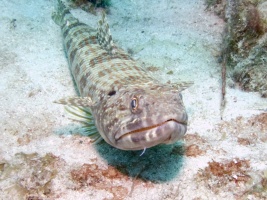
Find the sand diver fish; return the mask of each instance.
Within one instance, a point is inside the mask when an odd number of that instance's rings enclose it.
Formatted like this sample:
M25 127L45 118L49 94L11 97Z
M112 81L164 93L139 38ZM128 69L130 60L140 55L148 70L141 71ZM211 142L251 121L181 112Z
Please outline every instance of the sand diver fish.
M125 52L114 44L110 33L109 26L103 13L96 30L76 19L62 2L58 0L58 6L57 11L53 13L52 18L61 28L63 37L63 41L71 72L81 96L62 99L56 102L70 106L66 109L78 118L84 123L84 127L88 134L96 137L97 140L102 137L106 142L116 148L124 150L139 150L148 148L163 143L168 144L173 143L182 138L186 132L188 117L182 99L180 92L188 87L188 83L170 84L164 84L154 78Z

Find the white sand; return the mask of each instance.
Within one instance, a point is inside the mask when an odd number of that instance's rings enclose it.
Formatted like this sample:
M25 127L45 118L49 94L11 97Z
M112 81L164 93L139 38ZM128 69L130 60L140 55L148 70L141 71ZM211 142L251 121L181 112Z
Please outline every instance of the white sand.
M153 74L165 82L190 81L194 81L194 85L183 92L183 98L190 118L188 132L185 147L196 144L203 154L194 156L179 156L179 144L148 149L143 156L139 158L140 152L125 152L114 149L105 144L94 146L86 136L79 134L79 124L75 124L66 117L63 107L52 102L63 97L76 95L62 46L60 29L51 19L54 2L49 0L44 1L22 0L1 0L0 12L0 107L1 111L0 142L0 165L0 177L0 199L25 199L25 196L38 196L44 199L151 199L155 200L170 199L255 199L267 198L260 188L262 179L267 178L267 139L266 117L261 120L253 117L267 110L267 99L261 99L257 93L244 93L237 88L233 89L227 88L227 103L223 122L220 118L220 66L217 62L224 22L213 14L204 11L205 7L203 1L157 0L150 4L143 0L131 0L125 1L113 0L108 19L115 42L126 50L130 48L136 60L145 62L147 66L155 66L160 69ZM26 190L30 187L23 182L37 182L43 178L30 179L35 168L24 162L18 165L20 160L14 155L21 152L28 154L36 152L40 161L46 153L51 153L58 158L57 174L51 181L50 192L43 194L40 188L38 195L36 189ZM233 161L238 163L237 158L249 160L250 166L246 171L251 178L248 182L232 181L243 176L242 172L235 172L228 176L219 177L213 176L201 179L200 175L210 162L215 161L223 163ZM85 163L98 165L97 169L92 170L87 181L87 186L81 186L71 178L71 171L79 168ZM74 14L85 23L95 26L99 17L75 9ZM238 138L247 138L248 144L238 143ZM119 168L114 170L108 164ZM120 174L125 171L128 175ZM173 74L166 74L172 70Z

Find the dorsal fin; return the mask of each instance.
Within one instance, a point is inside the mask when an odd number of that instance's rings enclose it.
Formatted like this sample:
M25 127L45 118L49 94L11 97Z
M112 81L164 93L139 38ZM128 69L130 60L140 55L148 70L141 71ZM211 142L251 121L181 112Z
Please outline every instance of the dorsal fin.
M110 55L113 55L115 52L114 45L110 31L109 26L107 22L105 13L103 11L102 13L102 18L103 19L99 20L98 25L97 36L98 42L102 48L106 50Z

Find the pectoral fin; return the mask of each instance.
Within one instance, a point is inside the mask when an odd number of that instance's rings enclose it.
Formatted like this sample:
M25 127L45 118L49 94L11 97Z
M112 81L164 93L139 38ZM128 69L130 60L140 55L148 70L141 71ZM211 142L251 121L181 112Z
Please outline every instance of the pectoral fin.
M95 104L90 97L69 97L71 98L66 98L55 101L53 102L56 103L66 105L80 107L78 106L83 107L91 107L95 105Z

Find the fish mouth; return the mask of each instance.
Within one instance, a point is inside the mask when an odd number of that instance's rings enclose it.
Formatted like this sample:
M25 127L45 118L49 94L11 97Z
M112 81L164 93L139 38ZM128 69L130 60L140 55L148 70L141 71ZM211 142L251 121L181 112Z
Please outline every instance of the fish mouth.
M140 150L146 148L147 148L160 144L164 143L167 144L173 143L182 138L182 137L185 133L187 129L187 122L180 122L174 119L169 119L161 123L146 127L145 127L128 132L115 139L116 145L119 148L125 150Z
M118 138L118 140L123 137L129 135L127 134L132 134L145 131L158 127L162 125L171 121L173 121L180 124L187 125L185 122L178 122L178 121L174 119L171 119L167 120L161 123L154 125L146 127L145 127L138 129L134 130L123 135Z

